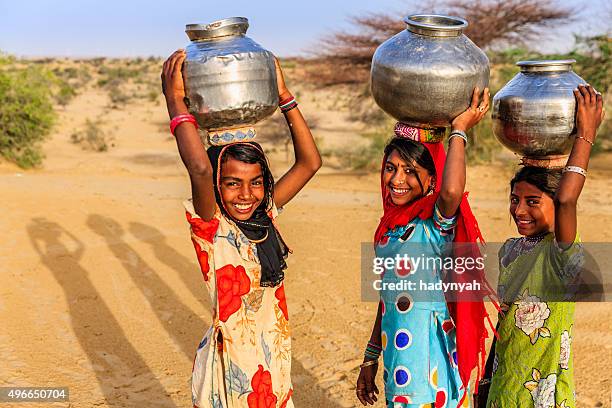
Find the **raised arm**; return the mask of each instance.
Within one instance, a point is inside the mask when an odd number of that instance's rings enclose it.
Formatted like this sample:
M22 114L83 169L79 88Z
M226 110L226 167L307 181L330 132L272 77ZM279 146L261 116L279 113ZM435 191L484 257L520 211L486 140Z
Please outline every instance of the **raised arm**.
M314 140L309 128L298 107L284 113L291 135L294 147L295 161L293 165L278 181L275 185L274 196L274 201L277 207L282 207L292 199L305 185L314 175L322 165L321 158ZM280 101L292 96L286 86L281 68L277 59L275 59L279 96Z
M465 141L460 137L452 137L449 140L449 146L443 174L443 178L439 196L437 201L437 205L441 212L446 217L450 217L454 216L461 202L465 187L466 177ZM473 92L472 99L470 106L467 110L455 118L452 123L451 136L455 132L459 132L463 134L479 122L484 116L489 108L489 89L485 88L483 94L482 100L479 105L479 89L475 88Z
M189 174L191 186L193 202L196 213L205 220L211 220L214 214L216 206L213 181L213 172L211 164L195 126L189 122L183 122L175 128L175 135L180 156ZM188 109L184 101L185 93L182 72L182 68L186 55L184 50L178 50L165 61L161 77L163 90L170 119L182 114L189 114Z
M589 85L580 85L574 92L577 102L577 112L576 116L577 128L577 134L567 164L566 170L575 170L579 168L587 170L592 147L596 138L597 130L603 119L603 96ZM564 171L554 200L555 204L555 239L563 247L568 247L575 241L577 230L577 202L585 182L585 175L572 171Z

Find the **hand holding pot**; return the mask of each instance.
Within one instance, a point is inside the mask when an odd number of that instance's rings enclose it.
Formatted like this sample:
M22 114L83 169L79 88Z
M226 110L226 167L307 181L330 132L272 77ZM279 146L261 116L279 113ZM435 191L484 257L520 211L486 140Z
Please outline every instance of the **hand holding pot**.
M473 91L471 103L468 109L452 120L452 130L460 130L466 132L482 120L489 108L490 96L489 88L485 88L482 95L482 99L480 96L480 91L477 86Z
M285 82L283 73L281 68L280 63L277 57L274 57L275 68L276 72L277 85L278 89L279 101L285 99L291 95L291 94L287 88Z
M185 91L182 72L183 63L186 57L185 51L181 49L176 51L164 62L161 76L162 84L162 89L165 97L170 119L179 114L187 113L188 109L184 101L185 95Z
M604 116L603 103L603 96L590 85L579 85L578 88L573 91L577 101L577 108L576 119L578 135L583 137L592 143L595 141L597 128L600 126Z

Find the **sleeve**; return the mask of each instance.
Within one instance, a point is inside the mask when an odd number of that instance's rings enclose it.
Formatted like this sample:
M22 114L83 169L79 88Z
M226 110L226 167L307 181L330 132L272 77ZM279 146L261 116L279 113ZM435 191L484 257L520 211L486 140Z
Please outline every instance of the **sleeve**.
M578 233L575 239L571 246L567 248L561 248L555 239L549 249L550 255L550 259L553 266L560 279L567 283L575 281L582 269L585 263L584 248Z
M506 286L504 282L504 278L503 274L504 268L508 265L509 261L505 258L509 256L513 246L517 240L516 238L510 238L505 241L501 246L498 251L498 265L497 288L497 295L501 302L500 306L504 305L504 300L506 293Z
M188 199L183 202L184 207L186 211L186 218L190 225L192 236L194 235L212 244L219 225L220 217L220 210L217 208L213 217L210 221L205 221L198 215L196 213L194 208L192 199Z
M449 218L444 216L439 209L436 202L433 215L434 224L437 228L442 231L447 231L452 230L455 226L457 221L457 217L456 215Z
M220 218L220 213L218 207L211 221L206 221L197 215L193 206L192 200L188 199L183 202L186 212L186 217L190 225L191 240L194 247L203 278L207 283L209 280L209 274L211 267L214 268L212 253L214 237L219 226Z

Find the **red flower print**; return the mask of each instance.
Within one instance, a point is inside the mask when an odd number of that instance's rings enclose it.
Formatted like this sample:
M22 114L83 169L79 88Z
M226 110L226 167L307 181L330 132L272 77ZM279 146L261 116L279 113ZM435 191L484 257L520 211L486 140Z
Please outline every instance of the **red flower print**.
M200 246L195 239L191 238L192 242L194 246L197 256L201 271L203 275L205 281L208 281L209 264L208 261L208 253L202 250Z
M271 375L269 371L264 371L263 366L258 364L258 370L254 375L251 381L251 384L253 391L247 396L248 408L276 408L277 398L273 393L272 386Z
M286 320L288 320L288 312L285 294L284 289L284 284L280 284L282 285L275 291L275 296L279 301L278 305L280 309L281 309Z
M239 310L242 304L241 296L249 292L251 283L243 266L239 266L235 267L231 265L226 265L216 271L217 279L217 287L219 307L219 319L225 323L233 313Z
M219 219L214 218L209 221L205 221L198 217L192 217L190 213L186 212L187 219L191 226L193 232L197 236L211 243L213 242L214 237L219 225Z

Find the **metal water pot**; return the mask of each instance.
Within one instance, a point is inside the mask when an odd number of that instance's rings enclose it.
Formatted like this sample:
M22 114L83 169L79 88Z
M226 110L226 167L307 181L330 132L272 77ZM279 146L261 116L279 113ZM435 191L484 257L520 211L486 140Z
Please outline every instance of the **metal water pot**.
M278 106L278 95L274 57L272 53L266 50L245 35L249 26L248 19L241 17L234 17L207 24L188 24L185 31L192 42L186 47L186 57L184 71L185 88L189 110L195 117L200 127L210 130L233 128L252 125L273 114Z
M494 96L492 113L494 134L501 143L509 149L522 156L535 158L568 154L571 149L575 132L575 123L576 101L572 91L586 82L572 71L572 65L576 60L546 60L544 61L522 61L517 63L521 71Z
M420 14L406 17L407 29L390 38L378 47L373 57L371 72L371 90L376 103L388 114L400 121L419 126L432 127L448 126L454 118L469 107L473 90L477 86L482 91L489 83L489 61L484 52L461 32L469 25L464 19L449 16Z

